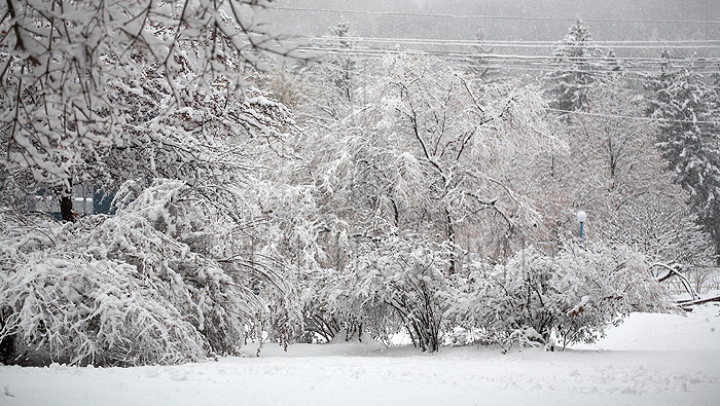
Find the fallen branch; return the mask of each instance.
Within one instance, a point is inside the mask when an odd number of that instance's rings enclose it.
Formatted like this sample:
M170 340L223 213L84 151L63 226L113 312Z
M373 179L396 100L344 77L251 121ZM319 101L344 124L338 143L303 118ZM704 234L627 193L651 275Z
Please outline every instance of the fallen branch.
M655 263L650 268L658 266L663 268L669 272L661 277L657 278L658 282L662 282L674 276L678 277L683 285L685 289L690 295L693 299L691 300L700 300L700 296L693 290L691 285L685 276L678 272L676 268L663 263Z
M711 302L720 302L720 296L716 296L714 297L706 298L702 299L686 300L679 300L677 301L680 306L684 308L686 307L684 306L689 306L698 305Z

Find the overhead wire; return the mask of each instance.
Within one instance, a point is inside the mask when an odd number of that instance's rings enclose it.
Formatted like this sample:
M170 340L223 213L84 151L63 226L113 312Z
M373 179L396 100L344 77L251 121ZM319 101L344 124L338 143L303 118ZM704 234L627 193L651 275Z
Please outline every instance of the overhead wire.
M636 77L628 76L626 71L622 71L613 73L599 70L587 70L583 71L572 71L575 73L583 73L597 77L608 79L614 79L626 81L638 81L645 82L653 80L646 74ZM548 69L539 68L517 67L502 65L493 65L479 64L475 65L469 64L463 66L467 68L485 69L491 72L496 72L506 70L513 70L525 72L537 72L541 74L548 73ZM343 69L333 64L325 65L330 69L345 74L349 74L357 76L369 78L375 80L380 80L384 78L376 75L371 75L355 70L351 70Z
M625 47L634 50L671 49L693 51L700 49L717 50L720 56L720 40L628 41L591 41L576 45L592 51L582 56L564 56L522 52L523 48L540 48L555 51L559 48L571 50L576 46L558 41L484 41L404 38L381 38L354 36L321 36L319 37L305 37L305 48L311 51L337 55L351 55L355 57L378 57L390 53L426 54L458 61L481 61L485 64L504 64L499 69L506 69L532 71L541 71L564 67L564 60L570 60L578 64L587 64L590 70L586 72L576 68L577 73L595 73L596 68L588 65L600 65L606 69L616 67L626 74L636 74L641 76L649 70L656 70L662 67L676 69L692 66L695 73L703 75L716 73L720 68L720 57L710 56L694 56L689 58L675 57L665 58L638 56L618 56L610 52L601 54L601 50L613 50ZM516 49L521 52L507 53L492 52L496 48Z
M702 120L686 120L672 119L648 117L636 116L632 116L617 114L595 113L591 112L574 110L575 111L557 109L548 107L544 110L564 114L568 114L590 116L603 118L624 119L628 119L641 121L674 123L689 124L718 124L717 122Z
M311 37L307 36L299 38L315 42L346 42L384 44L423 45L434 45L468 47L517 48L552 48L563 46L572 48L576 46L562 41L544 41L492 40L470 40L415 38L395 38L348 36L317 36ZM720 40L650 41L596 41L592 40L576 47L587 46L600 50L607 49L715 49L720 49Z
M417 55L426 54L457 61L469 61L487 64L496 64L503 63L503 68L509 65L528 67L532 70L540 68L547 70L566 67L563 59L556 56L507 54L459 51L383 48L358 48L326 47L319 46L306 48L311 51L325 53L329 55L378 58L388 54L402 54ZM708 74L717 73L720 69L720 57L684 59L682 58L666 59L643 57L625 57L592 56L588 57L566 57L576 63L585 65L586 69L576 66L573 72L582 73L590 73L595 72L600 68L616 68L625 73L645 74L649 71L656 70L660 68L677 69L693 66L693 72L700 74Z
M561 41L482 40L435 39L429 38L393 38L354 36L331 36L298 37L304 41L309 41L317 47L309 46L307 50L337 53L353 52L359 56L374 56L398 50L389 47L407 47L400 52L415 53L422 52L437 56L456 58L473 57L491 58L508 60L527 59L549 60L552 68L552 60L546 55L539 55L537 51L545 49L553 50L558 47L572 49L575 45ZM684 54L691 53L695 56L689 59L678 57L667 59L683 65L689 61L704 65L720 63L716 57L696 57L698 51L706 51L720 55L720 39L716 40L652 40L590 41L577 47L587 46L597 52L618 50L636 54L632 56L598 55L588 55L580 57L572 57L577 61L584 60L589 62L600 63L622 61L627 69L630 62L637 66L645 64L644 69L657 68L658 58L636 56L637 51L667 50L678 51ZM282 10L291 10L329 12L355 12L364 14L411 15L434 17L441 16L463 18L483 17L509 19L547 20L556 18L535 17L464 15L353 10L317 9L295 7L277 7ZM487 48L494 49L514 49L531 51L511 54L482 51ZM344 44L355 44L351 52L340 46L331 46L338 43ZM678 23L689 23L702 22L701 20L677 20ZM607 22L631 22L637 20L596 20ZM648 22L670 22L663 20L642 20ZM706 21L719 25L720 21ZM713 73L714 69L702 73ZM573 21L572 19L559 19ZM410 49L416 47L420 50Z
M648 122L657 123L699 124L717 125L720 124L720 120L716 121L700 120L687 120L638 116L634 116L618 114L612 114L573 110L566 110L547 107L546 106L545 111L563 114L567 114L587 116L602 118L620 119L624 119ZM344 69L329 63L326 67L331 70L345 74L349 73L356 76L368 78L374 80L381 80L386 79L385 77Z
M471 50L457 50L425 49L378 47L356 47L326 46L318 45L316 46L305 46L300 49L316 52L320 52L357 55L377 53L377 54L398 53L420 53L443 54L474 57L531 60L538 60L557 59L564 58L579 62L611 62L621 60L625 61L652 62L679 62L683 63L692 62L711 63L720 62L720 56L716 57L708 57L698 56L690 58L675 58L641 57L608 55L598 55L576 56L560 54L556 55L530 54L513 54L493 53L481 50L477 51Z

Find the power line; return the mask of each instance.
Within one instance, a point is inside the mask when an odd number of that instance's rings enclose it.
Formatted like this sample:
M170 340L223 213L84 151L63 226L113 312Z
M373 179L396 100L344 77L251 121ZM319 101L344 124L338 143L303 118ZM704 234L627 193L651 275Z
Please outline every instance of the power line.
M545 110L559 113L589 116L604 118L626 119L642 121L659 122L690 124L718 124L717 122L700 120L689 120L669 119L648 117L636 116L631 116L615 114L591 113L593 112L575 111L563 110L551 108L547 108Z
M694 73L702 75L716 74L720 72L720 57L664 58L652 57L601 55L596 54L583 56L545 55L533 52L523 53L522 48L545 48L556 47L561 43L557 41L487 41L402 38L321 36L313 37L302 37L306 44L302 49L312 52L356 58L381 58L388 54L427 55L458 62L469 67L505 71L542 72L563 71L569 73L585 74L601 77L643 81L653 80L648 73L664 68L672 70L692 68ZM579 46L597 50L626 47L634 49L662 49L670 47L689 51L699 48L720 50L720 40L677 40L673 41L593 41ZM484 49L497 48L518 49L521 53L503 53L489 52ZM572 45L562 44L566 48L572 48ZM400 48L401 44L411 48ZM568 59L572 65L567 64Z
M511 71L546 74L552 71L552 67L513 65L487 64L474 64L470 63L463 65L467 68L481 69L493 72ZM647 72L634 72L622 71L615 74L608 71L587 71L575 71L575 73L581 73L599 78L612 79L616 79L624 81L647 82L651 82L654 78L648 77ZM361 73L357 71L345 70L328 64L330 69L340 72L358 76L376 79L381 79L381 77ZM708 74L717 72L707 72Z
M546 17L504 16L471 14L465 15L460 15L445 13L428 13L406 12L380 11L316 8L290 7L285 7L279 6L272 9L285 11L304 12L342 14L380 15L412 17L427 18L441 18L466 20L470 19L481 20L541 21L564 22L576 22L575 18ZM655 20L633 19L583 19L583 21L596 23L633 23L656 24L699 24L720 25L720 21L714 20Z
M570 68L560 59L555 56L540 55L504 54L458 51L380 48L370 48L322 47L321 46L304 48L309 51L337 55L345 55L359 58L366 57L378 58L388 54L431 55L459 61L470 60L482 60L494 63L522 64L537 68L556 69L564 69L579 73L592 73L602 68L608 69L615 67L626 73L647 73L647 70L654 70L663 67L674 70L693 66L695 72L701 74L708 74L717 73L720 68L720 57L713 58L669 59L634 57L611 57L605 56L567 57L576 63L586 63L587 68L578 67Z
M551 50L554 54L557 49L569 50L585 48L590 52L611 51L625 49L636 50L679 50L693 52L701 49L720 52L720 40L714 41L677 41L670 43L653 41L643 42L638 41L626 42L615 42L607 41L598 45L594 43L574 45L556 42L536 41L475 41L391 38L343 37L307 37L303 39L312 45L307 49L316 51L331 50L341 52L358 52L362 50L383 51L395 51L399 45L417 48L426 52L443 52L462 53L470 55L478 55L491 58L506 55L487 51L497 49L521 50L526 49L540 49ZM576 61L611 61L621 59L625 61L654 61L658 58L631 56L623 56L611 55L609 52L605 55L567 56ZM715 62L715 57L696 56L689 60L701 63ZM548 58L548 56L530 51L530 55L510 55L519 58ZM672 57L665 60L676 62L687 62L688 58ZM452 49L452 51L442 51L437 48Z
M640 116L634 116L617 114L597 113L573 110L565 110L546 107L544 111L566 114L589 116L602 118L621 119L658 123L658 122L669 123L692 124L704 124L715 125L720 124L720 121L694 120L686 120L659 118ZM342 73L347 73L375 80L381 80L388 79L385 77L352 71L331 65L326 65L330 69Z
M574 45L565 43L561 41L542 41L538 40L532 41L506 40L457 40L422 38L395 38L348 36L315 36L300 38L316 42L346 42L392 44L435 45L452 46L483 47L541 48L556 47L560 46L573 47ZM720 40L686 40L664 41L647 41L626 40L622 41L591 41L576 46L599 49L632 48L653 48L668 49L681 48L686 49L705 48L716 48L720 50Z
M484 41L417 38L391 38L355 36L349 37L331 36L301 37L309 50L342 53L397 52L400 45L416 48L405 49L401 52L424 52L438 54L477 56L488 58L545 59L561 56L555 54L558 49L586 48L591 54L580 56L566 56L575 61L600 62L610 62L619 60L626 61L656 63L658 57L620 56L608 54L600 55L600 50L611 50L627 48L634 50L670 49L692 51L703 49L720 51L720 40L651 41L591 41L581 44L570 44L557 41ZM664 59L664 61L675 63L698 63L703 64L720 62L716 57L695 56L691 58L673 57ZM553 50L553 55L542 54L533 52L508 54L487 51L496 48L517 49L536 48Z
M497 47L508 48L585 48L589 50L612 49L715 49L720 50L720 40L707 40L695 41L691 40L681 41L589 41L577 44L560 41L498 41L466 40L395 38L348 36L341 37L337 36L308 36L297 38L300 40L314 43L349 44L423 45L428 46L461 47L472 48L493 48Z
M702 120L689 120L669 119L638 116L633 116L617 114L611 114L587 112L583 111L564 110L546 107L544 111L566 114L589 116L602 118L623 119L650 122L663 122L670 123L693 124L709 124L714 125L719 123L717 122ZM375 80L382 80L387 78L375 75L371 75L347 70L333 66L329 66L330 69L343 73L350 73L354 75L360 76Z

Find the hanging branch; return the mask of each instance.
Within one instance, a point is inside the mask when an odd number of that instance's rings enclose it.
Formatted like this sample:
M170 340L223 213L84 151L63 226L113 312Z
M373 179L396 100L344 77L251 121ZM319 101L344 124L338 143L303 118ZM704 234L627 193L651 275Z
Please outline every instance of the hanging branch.
M655 263L650 267L660 267L666 270L668 274L666 274L661 277L657 278L657 282L662 282L674 276L678 277L686 290L694 300L700 300L700 296L696 293L689 282L685 276L678 272L676 268L663 263Z

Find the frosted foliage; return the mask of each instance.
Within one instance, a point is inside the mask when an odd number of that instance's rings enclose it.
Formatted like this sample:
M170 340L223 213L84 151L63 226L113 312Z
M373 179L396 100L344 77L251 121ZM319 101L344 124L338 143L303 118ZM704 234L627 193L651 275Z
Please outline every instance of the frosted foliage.
M197 361L209 355L235 354L244 340L246 328L267 310L260 298L248 288L253 281L263 281L276 289L281 287L280 280L268 266L260 269L261 263L253 263L234 246L233 233L238 224L235 215L243 210L239 192L228 187L192 188L180 181L157 180L148 188L134 182L125 183L117 195L117 213L114 217L94 216L74 224L57 225L5 214L3 220L7 233L2 233L2 291L0 303L3 343L15 342L10 362L42 363L60 361L76 364L127 365Z
M14 177L28 176L33 182L51 186L99 178L93 185L114 183L114 188L127 179L144 175L189 178L198 168L203 176L215 176L218 170L238 165L229 158L211 170L206 164L219 156L226 157L234 149L209 138L256 135L262 137L271 136L274 128L273 106L264 99L245 94L244 66L259 67L264 54L293 54L291 50L264 26L256 24L252 17L256 11L267 7L272 0L186 1L42 1L23 2L11 0L0 4L0 111L0 144L7 153L1 167ZM166 129L174 125L175 132Z
M247 179L246 173L255 167L257 156L268 151L267 145L279 145L285 132L290 131L294 124L292 116L286 107L265 98L256 90L246 88L243 95L229 95L225 83L207 84L205 91L195 93L184 90L175 95L166 86L165 79L144 71L145 83L119 83L115 97L131 106L117 115L123 132L116 137L112 146L98 150L97 163L111 166L107 172L100 172L93 168L86 168L96 182L115 188L124 180L144 176L183 179L201 179L205 181L224 182ZM186 72L182 75L187 83L199 79L191 72ZM145 67L145 71L151 71L151 67ZM171 108L177 103L178 109ZM86 159L88 164L94 163Z
M619 322L633 311L656 312L674 311L667 290L654 279L646 256L623 247L610 248L602 246L583 248L567 246L552 258L532 248L518 252L504 265L491 266L479 263L474 264L468 278L457 286L460 299L449 313L463 326L463 321L471 327L480 326L479 340L496 342L506 346L515 341L548 343L553 331L565 344L576 342L591 342L602 336L607 326Z
M486 83L471 75L464 74L431 58L418 58L402 55L386 58L384 68L390 75L386 83L379 83L376 89L379 103L376 111L369 111L382 126L371 131L380 139L385 133L391 139L387 146L378 143L377 148L384 152L394 151L398 155L410 154L413 160L395 158L383 164L401 171L388 170L388 173L408 174L401 181L390 179L391 191L388 195L397 205L397 209L385 210L385 217L394 222L388 214L394 213L399 227L421 232L415 225L428 218L427 229L468 252L479 252L491 256L502 255L502 248L515 228L531 227L539 218L530 201L516 191L511 179L514 163L532 160L535 155L557 149L557 142L547 135L543 114L545 105L536 88L511 80Z
M416 345L424 351L437 352L440 345L439 339L442 322L443 305L439 300L438 294L442 290L444 270L449 266L451 251L448 247L436 246L432 244L418 244L414 246L397 241L388 241L390 249L382 249L362 257L356 266L358 276L357 285L349 290L361 298L368 298L388 306L406 327Z
M589 86L600 78L599 72L610 70L602 63L594 62L600 58L610 62L611 58L601 58L600 51L592 39L588 28L582 20L578 19L563 40L556 44L553 52L555 61L556 69L548 74L547 78L549 86L548 90L551 107L566 112L586 109L588 100L587 90Z
M452 251L449 247L428 243L403 241L399 239L388 239L382 248L360 253L347 266L347 271L342 273L327 271L323 272L322 281L312 297L313 302L310 316L316 318L313 322L320 323L328 337L337 333L334 329L368 333L374 337L385 339L402 327L409 332L415 345L422 350L434 352L439 349L443 322L443 314L446 304L441 299L441 292L445 291L445 280L443 275L449 264Z
M558 149L556 140L547 135L543 113L545 105L536 88L513 80L486 83L430 56L398 54L385 57L376 69L385 75L362 89L362 99L346 110L334 109L332 114L343 113L340 117L326 118L328 132L307 141L305 153L311 157L305 168L318 187L319 204L366 238L396 232L408 238L416 234L432 235L439 242L447 240L467 251L483 250L487 255L495 255L515 227L530 227L539 219L529 200L513 190L509 175L520 162L531 162L533 156ZM311 106L307 106L308 114L321 115Z
M578 227L574 214L580 210L587 210L589 217L586 223L585 239L630 245L657 261L699 265L708 262L712 256L709 238L693 222L695 217L688 208L689 194L673 181L673 174L667 170L667 163L655 148L657 128L652 122L612 117L622 115L641 116L647 108L647 103L627 89L628 84L621 80L607 80L602 84L596 83L586 89L588 112L599 115L575 115L571 122L558 124L557 135L568 140L569 151L541 161L534 170L539 176L533 187L545 218L546 240L553 241L549 246L558 247L561 240L577 237Z
M288 250L298 272L296 285L301 292L307 328L329 340L341 331L352 334L362 329L376 337L386 337L403 327L411 333L417 346L433 352L438 348L444 327L442 315L446 305L438 300L447 276L462 271L464 260L468 254L507 255L503 247L519 228L530 227L540 219L529 198L514 191L509 174L521 173L518 162L532 162L532 156L559 148L555 139L547 135L544 118L544 103L536 87L514 80L487 83L431 56L400 54L385 56L378 65L363 68L375 76L360 76L364 87L355 89L351 97L328 106L327 95L335 93L334 84L309 68L305 89L312 97L296 109L301 130L296 140L302 160L292 162L293 171L282 167L281 172L292 185L283 199L293 204L277 205L278 199L263 198L263 210L275 216L283 213L287 227ZM297 235L294 226L307 231ZM413 273L425 275L414 280ZM291 191L302 192L302 199Z
M658 120L658 147L675 176L675 181L689 193L689 205L693 213L697 215L697 223L711 236L715 246L715 255L720 254L720 235L718 225L720 218L720 165L718 158L720 154L720 144L718 140L718 92L706 83L707 79L695 72L692 64L678 68L669 68L670 59L667 53L661 58L662 69L652 83L650 88L655 92L650 97L649 113Z
M25 262L3 273L0 301L4 313L1 337L13 337L16 352L23 354L19 362L32 365L53 362L76 364L115 365L170 364L204 359L209 350L199 331L164 297L150 287L153 278L143 278L132 266L114 261L96 260L88 255L63 255L43 252L24 256Z

